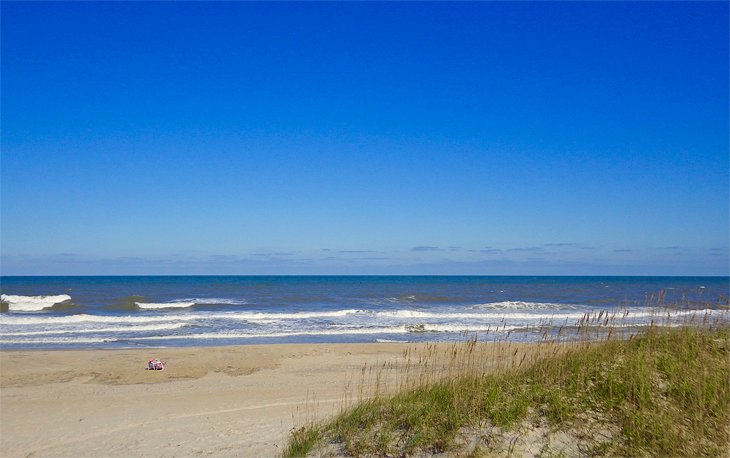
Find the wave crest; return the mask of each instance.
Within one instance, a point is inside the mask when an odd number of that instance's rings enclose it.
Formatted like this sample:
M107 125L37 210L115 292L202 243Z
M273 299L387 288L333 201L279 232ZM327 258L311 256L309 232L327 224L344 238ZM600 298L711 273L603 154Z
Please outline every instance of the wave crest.
M156 309L179 308L185 308L192 307L196 302L180 302L158 303L154 303L136 302L135 304L141 309Z
M80 329L76 328L66 329L57 329L33 331L15 332L0 332L0 337L12 337L32 336L37 335L42 336L51 335L74 334L116 333L133 332L144 332L180 329L188 325L185 323L167 323L169 324L145 325L140 325L132 327L126 326L118 326L102 328L96 328Z
M501 302L477 304L472 306L473 309L488 310L577 310L581 308L574 305L554 303L527 302L525 301L504 301Z
M212 298L187 298L183 299L180 299L172 302L191 302L197 305L245 305L249 303L246 300L240 299Z
M406 325L405 329L410 333L438 332L449 333L476 332L502 332L517 329L517 326L508 326L500 324L490 325L475 325L457 324L453 325L445 324L437 324L419 323L421 324Z
M8 304L9 311L40 311L44 309L49 308L57 304L72 300L70 296L65 294L59 295L37 296L7 295L4 294L0 296L0 300Z
M0 316L0 324L5 325L40 325L53 324L66 325L84 323L147 323L160 322L191 321L200 318L199 316L189 315L161 316L111 316L80 314L75 315L39 317Z

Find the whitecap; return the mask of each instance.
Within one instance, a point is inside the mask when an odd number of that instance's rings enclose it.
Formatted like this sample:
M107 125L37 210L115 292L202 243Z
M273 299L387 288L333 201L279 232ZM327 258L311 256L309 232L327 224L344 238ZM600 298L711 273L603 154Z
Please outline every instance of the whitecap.
M585 314L585 312L563 312L556 310L552 313L538 313L518 312L506 313L504 309L500 309L477 311L473 310L469 312L426 312L411 310L402 310L378 312L368 312L371 314L381 317L388 317L404 319L412 318L433 319L455 319L459 320L472 319L523 319L532 320L553 319L557 318L562 319L570 318L581 319Z
M8 303L8 309L11 311L39 311L51 307L55 304L71 300L71 296L64 294L60 295L38 296L6 295L2 294L0 298L1 301Z
M568 310L576 310L580 307L571 304L549 303L518 301L504 301L500 302L476 304L471 307L475 309L496 310L559 310L563 309Z
M366 328L335 329L310 330L292 331L270 332L232 332L204 333L181 335L159 336L140 337L133 340L157 340L180 339L190 339L194 340L203 339L237 339L260 338L286 337L305 336L334 335L359 335L382 334L403 334L408 332L404 326L398 326L396 327Z
M279 313L249 312L234 312L208 315L212 318L218 318L244 320L250 321L273 320L293 320L315 318L324 318L341 317L358 314L368 313L367 311L352 309L344 309L344 310L313 312Z
M179 302L157 303L150 303L134 302L138 307L142 309L156 309L179 308L185 308L192 307L196 302Z
M185 323L171 323L167 324L139 325L131 327L129 326L122 326L99 328L81 328L53 329L33 331L15 332L0 332L0 337L14 337L40 335L84 334L95 333L147 332L151 331L172 330L181 328L188 325Z
M74 337L44 338L20 339L4 339L0 338L0 345L17 344L82 344L105 343L117 342L117 339L112 338L96 338Z
M518 329L518 326L494 325L478 325L456 324L453 325L443 324L418 323L420 324L406 325L405 327L407 331L412 333L433 332L453 333L472 332L501 332Z
M239 299L213 298L184 298L171 302L191 302L197 305L245 305L249 303L245 300Z
M149 323L179 321L191 321L202 317L199 315L180 315L158 316L133 316L129 315L123 316L95 315L83 314L77 314L65 316L50 316L38 317L16 316L4 315L0 316L0 324L16 326L16 325L59 324L61 325L83 323Z

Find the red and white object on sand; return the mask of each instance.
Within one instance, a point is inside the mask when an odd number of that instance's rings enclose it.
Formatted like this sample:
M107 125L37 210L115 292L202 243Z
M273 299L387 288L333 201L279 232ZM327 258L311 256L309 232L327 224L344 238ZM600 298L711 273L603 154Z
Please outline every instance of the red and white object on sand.
M148 363L148 370L164 370L165 366L165 362L158 360L160 359L150 359Z

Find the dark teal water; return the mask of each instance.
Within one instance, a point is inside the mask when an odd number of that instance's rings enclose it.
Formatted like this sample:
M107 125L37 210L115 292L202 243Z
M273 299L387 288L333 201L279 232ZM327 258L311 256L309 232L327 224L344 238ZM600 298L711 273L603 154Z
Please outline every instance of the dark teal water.
M0 316L0 344L4 348L57 348L213 345L256 343L315 342L429 341L460 339L469 333L533 341L544 327L572 326L587 313L629 311L629 318L621 325L638 326L655 320L667 310L676 315L691 309L724 316L730 294L729 277L572 277L404 276L116 276L112 277L0 277L4 311Z

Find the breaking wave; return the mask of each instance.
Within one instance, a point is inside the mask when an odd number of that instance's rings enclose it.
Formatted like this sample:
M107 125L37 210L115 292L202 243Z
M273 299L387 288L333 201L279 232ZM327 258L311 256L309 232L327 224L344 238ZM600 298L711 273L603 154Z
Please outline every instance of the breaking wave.
M245 300L239 299L213 298L188 298L184 299L180 299L179 301L172 301L175 302L191 302L197 305L245 305L249 303Z
M14 332L0 332L0 337L6 337L10 336L17 337L23 336L44 335L79 334L104 333L141 332L159 331L179 329L186 326L186 323L168 323L170 324L148 325L144 325L131 327L127 326L123 326L100 328L92 328L80 329L76 328L60 329L50 329L34 331Z
M403 326L395 327L369 328L335 329L318 329L295 331L267 332L233 332L203 333L182 335L141 337L134 340L156 340L179 339L238 339L261 338L284 337L331 335L351 335L402 334L410 332Z
M504 301L502 302L488 303L472 305L472 308L486 310L577 310L582 307L568 304L531 302L517 301Z
M0 325L66 324L85 323L147 323L204 320L228 320L257 322L261 324L268 324L280 321L290 321L327 318L392 319L407 320L417 319L458 320L464 321L485 319L502 321L513 320L537 321L542 320L578 320L588 317L597 317L600 313L603 317L620 318L657 318L691 316L714 316L727 315L729 311L720 309L678 310L662 308L644 308L640 309L626 309L607 312L592 311L588 312L538 313L517 312L513 313L479 312L472 311L464 312L428 312L412 310L380 311L349 309L331 311L284 313L246 312L228 312L214 313L208 312L167 314L161 315L99 315L81 314L62 316L26 316L0 315ZM171 304L164 303L165 308Z
M317 318L334 318L367 313L367 311L354 309L343 309L345 310L307 312L285 313L245 312L236 312L221 314L212 314L207 316L251 321L272 320L295 320Z
M190 321L200 318L194 315L147 316L113 316L80 314L75 315L61 316L36 317L0 316L0 325L19 325L70 324L93 323L148 323L178 321Z
M4 294L0 296L0 300L8 304L8 309L11 311L40 311L44 309L53 307L55 304L59 304L71 300L71 296L64 294L60 295L38 296L6 295Z
M460 324L456 325L419 323L420 324L406 325L405 327L408 332L416 333L427 332L463 333L466 332L499 332L513 330L518 328L518 326L509 326L497 324L493 325L474 325Z
M94 338L72 337L59 337L57 338L42 338L29 340L27 339L6 339L0 338L0 345L17 344L83 344L106 343L117 342L119 339L111 338Z
M157 309L180 308L185 308L192 307L196 302L179 302L157 303L152 303L136 302L135 304L142 309Z
M590 329L625 328L639 328L651 325L674 326L710 319L730 320L730 311L723 309L701 309L695 310L645 307L605 311L543 308L519 309L458 307L447 307L436 310L418 310L408 309L390 310L349 309L291 312L223 311L178 311L150 310L146 312L117 315L0 314L0 345L77 345L111 343L116 346L127 343L144 345L146 341L171 341L206 345L205 341L232 343L237 339L244 343L250 339L289 339L333 336L333 340L365 340L406 338L415 341L453 339L460 333L473 333L517 336L529 340L536 331L556 333ZM164 309L172 303L162 303Z

